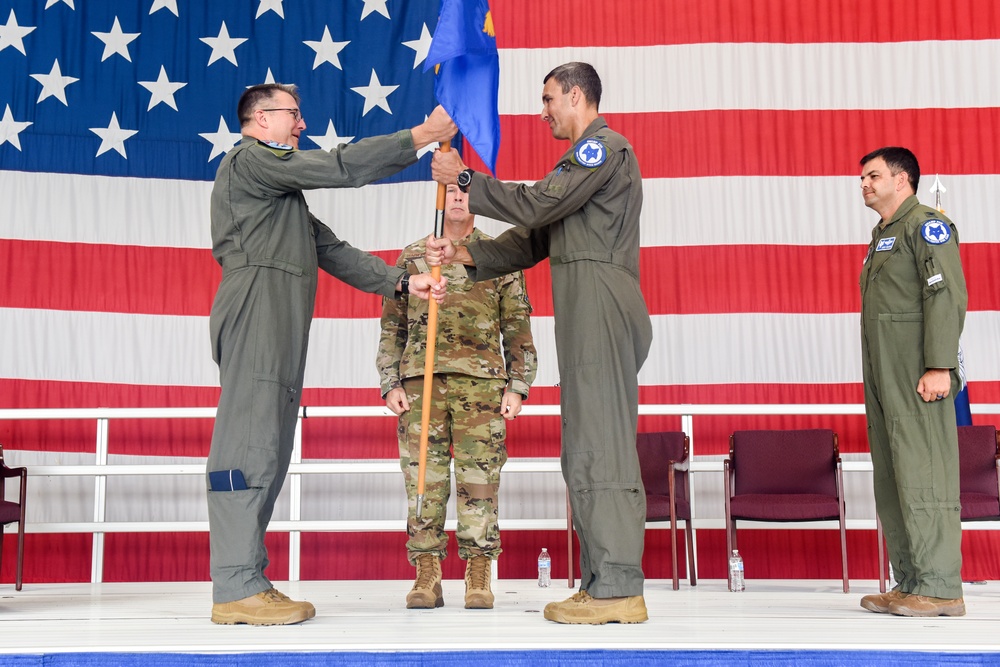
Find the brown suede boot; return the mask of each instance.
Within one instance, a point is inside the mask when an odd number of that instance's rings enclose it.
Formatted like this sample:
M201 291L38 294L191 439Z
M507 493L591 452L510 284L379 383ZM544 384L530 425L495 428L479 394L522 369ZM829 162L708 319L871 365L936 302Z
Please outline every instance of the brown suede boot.
M425 553L417 556L416 565L417 572L413 587L406 597L406 605L408 609L429 609L444 606L441 583L442 579L441 563L439 557L433 554Z
M224 603L213 604L211 619L213 623L229 625L238 624L261 625L285 625L299 623L314 617L316 612L315 608L311 603L304 601L295 601L271 587L271 589L240 600Z
M545 619L560 623L575 624L639 623L649 620L643 596L637 596L595 599L586 591L579 591L567 600L547 604L543 613Z
M465 609L492 609L495 599L490 587L491 579L491 560L488 556L478 555L470 558L467 562L465 577L466 592L465 597Z

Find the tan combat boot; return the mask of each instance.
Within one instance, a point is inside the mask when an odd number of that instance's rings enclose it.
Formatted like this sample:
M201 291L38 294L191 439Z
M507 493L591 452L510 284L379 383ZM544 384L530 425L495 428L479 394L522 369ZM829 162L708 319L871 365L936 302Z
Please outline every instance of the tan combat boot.
M307 601L295 601L272 587L271 589L241 600L213 605L211 619L215 624L284 625L299 623L314 617L316 613L315 607Z
M465 609L492 609L495 599L490 587L491 577L491 559L486 556L480 555L471 557L467 562L465 577L466 592L465 597Z
M441 563L439 557L433 554L425 553L417 556L416 565L417 572L413 587L406 597L406 608L411 609L428 609L444 606L441 583L442 579Z
M594 599L587 591L583 590L564 601L549 603L544 609L543 615L545 619L560 623L575 624L636 623L648 621L648 615L643 596L636 596Z

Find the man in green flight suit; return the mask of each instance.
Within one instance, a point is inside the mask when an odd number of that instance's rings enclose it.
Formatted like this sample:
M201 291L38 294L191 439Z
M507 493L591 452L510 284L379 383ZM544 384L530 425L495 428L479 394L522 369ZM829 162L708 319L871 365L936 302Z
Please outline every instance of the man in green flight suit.
M433 179L447 185L456 183L469 193L470 211L516 225L492 241L477 241L457 248L447 238L427 240L428 263L464 263L471 278L479 281L530 267L548 257L550 261L562 413L561 460L580 546L581 590L566 601L547 604L543 615L554 622L591 624L644 622L648 617L643 595L644 578L641 563L644 542L645 500L635 443L638 417L638 374L652 343L652 325L639 284L640 215L642 203L641 175L633 149L623 136L611 130L598 111L602 88L599 76L590 64L574 62L557 67L543 79L541 119L550 126L553 137L573 144L547 176L533 185L506 183L467 169L456 152L436 152L432 164Z
M886 146L861 158L861 186L865 204L882 217L874 229L860 276L863 379L877 513L883 526L897 586L885 594L864 596L860 605L870 611L906 616L960 616L965 614L961 577L961 540L958 445L954 396L962 385L958 372L959 339L966 315L967 297L956 226L938 210L920 204L916 196L920 174L916 157L908 149Z
M360 186L394 173L417 161L416 150L433 142L449 140L457 129L439 106L422 125L390 135L369 138L330 150L298 151L299 136L305 129L295 85L263 84L246 89L237 106L243 139L220 163L211 197L213 255L222 267L222 277L209 318L213 357L220 369L221 392L207 466L213 603L211 619L214 623L268 625L299 623L316 615L312 603L292 600L275 589L264 573L268 563L264 535L291 459L319 267L358 290L389 296L402 292L442 300L446 281L436 281L428 274L411 276L376 257L350 246L310 213L301 190Z
M382 327L376 363L387 408L397 415L400 462L408 498L407 557L417 570L414 584L406 597L407 608L433 608L443 606L441 561L447 554L446 512L450 493L451 463L455 464L458 557L467 561L465 607L471 609L492 609L495 599L490 586L492 563L502 551L497 512L501 471L507 457L505 420L515 420L535 376L537 364L530 323L531 308L522 271L481 282L470 281L463 267L450 265L441 268L448 285L446 301L438 310L437 342L431 384L424 498L421 519L416 518L418 464L420 448L427 339L428 304L406 297L383 300ZM491 238L475 227L475 216L469 213L468 196L452 184L446 190L443 233L456 244ZM424 238L403 249L396 266L417 272L426 272Z

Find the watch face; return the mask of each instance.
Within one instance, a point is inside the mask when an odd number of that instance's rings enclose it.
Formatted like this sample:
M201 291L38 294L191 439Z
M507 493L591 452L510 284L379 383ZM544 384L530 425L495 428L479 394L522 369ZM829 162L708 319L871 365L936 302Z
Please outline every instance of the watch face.
M458 176L457 181L459 185L464 187L471 184L471 174L467 171L461 171Z

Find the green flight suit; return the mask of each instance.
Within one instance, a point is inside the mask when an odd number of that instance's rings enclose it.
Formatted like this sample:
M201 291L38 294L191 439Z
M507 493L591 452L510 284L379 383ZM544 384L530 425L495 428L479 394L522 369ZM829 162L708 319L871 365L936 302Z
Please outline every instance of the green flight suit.
M264 573L268 563L263 537L290 463L319 268L360 290L392 297L403 271L342 241L310 212L301 190L337 187L357 187L397 172L417 160L409 130L367 139L329 151L300 151L276 144L268 145L247 136L221 160L211 197L213 255L224 270L209 319L214 358L220 369L221 393L206 471L240 471L246 483L231 490L213 490L210 476L207 481L213 594L215 604L238 600L272 588Z
M877 512L884 528L890 559L901 592L951 599L962 597L958 446L954 397L960 388L957 355L967 307L967 292L959 254L958 233L953 223L936 209L921 205L915 195L906 199L886 226L876 225L860 277L862 303L861 326L864 389ZM951 368L951 390L948 398L925 403L916 390L919 379L930 368Z
M493 241L472 242L467 246L475 264L469 272L476 281L527 268L546 258L550 259L562 422L561 461L580 544L581 589L598 598L642 595L644 578L641 567L644 537L645 499L635 445L638 414L638 374L652 343L652 325L639 283L640 215L642 203L641 175L633 149L625 138L610 130L602 117L598 117L544 179L533 185L504 183L481 174L474 175L469 194L470 211L516 225Z

